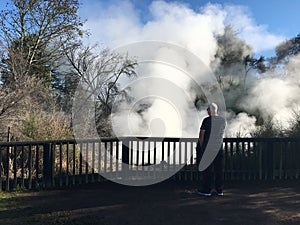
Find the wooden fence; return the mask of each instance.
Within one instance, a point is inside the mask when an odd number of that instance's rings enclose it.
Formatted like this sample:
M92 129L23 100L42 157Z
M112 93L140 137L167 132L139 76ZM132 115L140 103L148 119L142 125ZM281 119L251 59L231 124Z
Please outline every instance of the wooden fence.
M85 183L100 182L108 179L117 181L122 179L124 172L132 178L153 179L165 178L169 174L172 179L194 181L202 178L197 172L196 159L196 138L145 138L128 137L124 138L108 138L92 140L70 140L35 142L18 142L0 143L0 190L12 190L20 188L33 189L56 187L60 187ZM225 168L224 175L226 180L251 180L300 179L300 139L296 138L225 138L223 144Z

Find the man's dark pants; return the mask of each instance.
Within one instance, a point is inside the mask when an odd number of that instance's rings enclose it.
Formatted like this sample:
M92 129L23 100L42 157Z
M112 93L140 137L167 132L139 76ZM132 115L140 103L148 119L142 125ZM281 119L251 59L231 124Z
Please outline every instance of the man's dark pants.
M214 184L215 190L219 193L223 191L224 181L224 174L223 170L224 164L223 157L223 153L222 149L220 149L215 159L214 160L207 169L202 172L202 180L200 190L203 192L210 193L211 190ZM197 165L199 165L200 159L200 157L196 157L198 158L197 162L198 161Z

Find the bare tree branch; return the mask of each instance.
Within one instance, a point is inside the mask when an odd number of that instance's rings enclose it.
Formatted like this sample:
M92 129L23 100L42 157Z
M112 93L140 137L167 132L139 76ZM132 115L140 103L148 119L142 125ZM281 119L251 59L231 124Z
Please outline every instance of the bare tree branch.
M122 77L131 77L136 75L135 69L137 62L126 55L122 55L115 52L112 52L107 49L102 50L97 53L96 51L96 47L87 47L79 46L67 54L67 57L72 68L73 73L81 79L83 91L87 94L86 98L98 102L97 107L97 119L100 125L105 123L102 121L105 121L111 113L113 104L116 98L124 93L124 90L119 90L119 82Z

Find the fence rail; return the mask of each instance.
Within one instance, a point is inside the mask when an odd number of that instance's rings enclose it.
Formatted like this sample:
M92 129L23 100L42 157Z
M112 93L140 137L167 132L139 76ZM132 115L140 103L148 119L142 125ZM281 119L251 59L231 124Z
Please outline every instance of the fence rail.
M32 142L18 142L0 143L0 190L11 190L19 188L38 188L59 187L85 183L98 182L108 179L120 179L125 170L132 176L150 179L162 177L167 173L171 174L173 179L180 180L197 180L202 179L197 172L196 159L197 138L167 138L126 137L122 138L109 138L90 140L63 140ZM300 179L300 138L224 138L223 145L225 168L224 175L226 180L251 180Z

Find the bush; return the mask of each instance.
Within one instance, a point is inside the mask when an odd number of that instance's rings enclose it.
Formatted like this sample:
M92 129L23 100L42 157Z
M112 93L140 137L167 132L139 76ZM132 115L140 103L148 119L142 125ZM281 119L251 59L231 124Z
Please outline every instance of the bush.
M251 133L251 136L256 138L260 138L260 137L264 138L281 137L285 136L284 133L283 129L281 128L279 124L277 124L270 118L266 119L268 120L263 121L263 123L259 126L256 129L256 130Z
M286 135L289 137L300 137L300 111L294 111L293 118L292 117L290 124L291 122L291 127L287 132L286 130Z
M31 112L27 114L23 123L22 134L24 140L55 140L68 139L73 138L73 134L71 126L71 118L63 112L58 112L54 111L49 113L42 111L38 113L34 112Z

